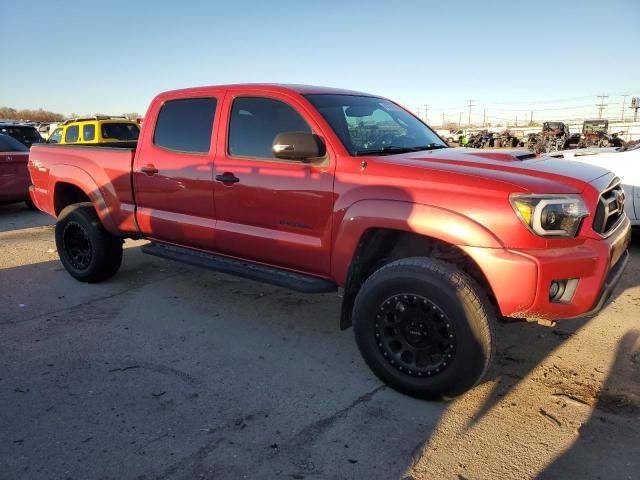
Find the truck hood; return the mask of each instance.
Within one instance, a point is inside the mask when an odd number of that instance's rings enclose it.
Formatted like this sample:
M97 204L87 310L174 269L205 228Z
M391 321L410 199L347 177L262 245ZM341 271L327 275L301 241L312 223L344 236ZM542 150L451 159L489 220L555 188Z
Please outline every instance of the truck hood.
M607 169L597 166L572 162L546 157L541 157L526 151L516 150L479 150L464 148L449 148L445 149L388 156L375 158L400 166L450 172L454 174L477 177L485 181L496 181L510 184L519 191L535 193L580 193L593 181L610 173Z

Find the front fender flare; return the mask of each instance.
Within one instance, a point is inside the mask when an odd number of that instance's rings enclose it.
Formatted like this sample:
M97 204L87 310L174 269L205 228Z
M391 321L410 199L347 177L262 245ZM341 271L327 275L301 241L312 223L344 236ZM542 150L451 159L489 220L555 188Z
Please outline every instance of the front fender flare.
M358 201L347 208L333 239L334 248L331 267L332 275L339 285L345 286L348 269L360 240L365 232L372 228L383 228L410 232L422 235L455 245L494 248L503 248L503 245L498 238L481 224L467 217L443 208L401 201L372 199Z

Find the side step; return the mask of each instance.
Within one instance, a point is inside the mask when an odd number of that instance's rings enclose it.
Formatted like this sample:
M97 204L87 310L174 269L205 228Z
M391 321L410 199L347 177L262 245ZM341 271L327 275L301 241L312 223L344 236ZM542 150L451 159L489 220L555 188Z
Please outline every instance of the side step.
M143 253L160 257L229 274L306 293L321 293L337 291L337 285L327 280L281 269L262 265L248 261L244 261L218 255L205 253L185 248L157 243L151 243L142 247Z

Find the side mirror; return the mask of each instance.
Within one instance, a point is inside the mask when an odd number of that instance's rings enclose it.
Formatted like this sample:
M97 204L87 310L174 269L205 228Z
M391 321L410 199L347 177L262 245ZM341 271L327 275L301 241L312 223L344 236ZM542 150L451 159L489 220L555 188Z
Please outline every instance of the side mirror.
M303 160L321 157L325 155L326 150L323 141L316 135L311 133L297 132L283 132L276 136L272 144L272 152L276 158L290 160Z

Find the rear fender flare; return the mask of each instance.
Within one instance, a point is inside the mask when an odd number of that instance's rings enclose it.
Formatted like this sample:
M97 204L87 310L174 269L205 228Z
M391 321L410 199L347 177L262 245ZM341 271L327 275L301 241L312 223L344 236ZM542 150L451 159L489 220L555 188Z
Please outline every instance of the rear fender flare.
M58 183L67 183L76 186L88 196L100 219L105 229L111 234L118 235L119 231L111 215L110 210L102 192L92 177L84 170L78 167L64 164L58 164L51 167L50 174L50 189L53 209L54 201L55 189Z

